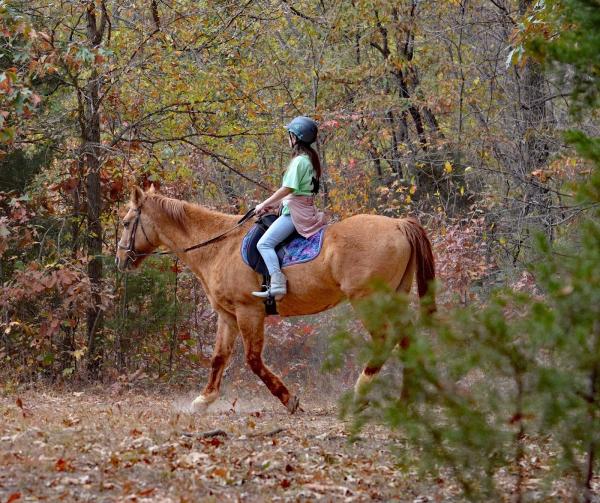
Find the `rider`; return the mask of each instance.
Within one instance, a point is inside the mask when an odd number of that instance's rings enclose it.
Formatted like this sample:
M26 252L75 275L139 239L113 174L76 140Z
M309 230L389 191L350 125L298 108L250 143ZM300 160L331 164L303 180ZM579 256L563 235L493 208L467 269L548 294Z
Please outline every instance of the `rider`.
M270 295L279 299L287 293L286 278L281 271L275 247L289 236L296 231L307 239L326 224L324 213L316 211L313 196L318 192L321 173L320 161L318 155L311 145L316 139L318 130L316 122L309 117L298 116L286 125L292 150L291 160L283 177L281 188L254 209L257 216L277 208L282 201L281 214L267 230L258 242L257 247L268 269L271 279L269 290L265 292L251 292L255 296L264 298Z

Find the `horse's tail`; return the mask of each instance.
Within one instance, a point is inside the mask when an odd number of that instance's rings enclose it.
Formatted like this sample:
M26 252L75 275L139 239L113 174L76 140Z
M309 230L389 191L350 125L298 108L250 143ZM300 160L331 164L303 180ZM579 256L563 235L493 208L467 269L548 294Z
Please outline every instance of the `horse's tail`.
M436 308L435 299L433 290L430 292L430 288L433 289L431 282L435 279L435 264L431 244L424 228L413 218L407 218L403 220L403 230L412 248L412 260L414 260L418 291L419 298L422 298L431 292L430 300L426 307L429 313L435 312Z

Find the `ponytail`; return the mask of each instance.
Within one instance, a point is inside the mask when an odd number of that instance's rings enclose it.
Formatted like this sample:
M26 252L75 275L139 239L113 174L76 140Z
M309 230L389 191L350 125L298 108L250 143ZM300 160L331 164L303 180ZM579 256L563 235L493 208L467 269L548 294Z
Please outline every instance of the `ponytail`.
M316 175L315 177L318 181L321 177L321 165L319 157L316 151L309 145L299 140L297 140L293 147L292 152L292 158L302 154L308 155Z

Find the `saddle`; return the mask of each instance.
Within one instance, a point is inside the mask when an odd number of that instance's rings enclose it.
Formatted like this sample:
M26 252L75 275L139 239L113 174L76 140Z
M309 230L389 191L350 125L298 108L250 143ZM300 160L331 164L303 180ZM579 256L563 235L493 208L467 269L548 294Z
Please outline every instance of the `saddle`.
M310 237L305 238L295 231L275 248L280 264L282 268L292 265L304 263L313 260L319 255L323 242L325 227ZM268 290L270 283L270 276L267 268L257 248L257 243L266 231L279 216L272 214L268 214L258 219L255 225L251 228L243 239L240 251L243 261L254 270L263 275L263 291ZM265 308L268 315L277 313L276 303L274 298L270 296L265 299Z
M257 248L257 243L267 230L278 217L276 214L268 214L259 218L256 223L244 238L242 254L246 262L252 269L261 274L267 279L269 276L268 270L262 257ZM278 256L281 265L285 254L285 246L301 236L295 230L289 237L276 246L275 250Z

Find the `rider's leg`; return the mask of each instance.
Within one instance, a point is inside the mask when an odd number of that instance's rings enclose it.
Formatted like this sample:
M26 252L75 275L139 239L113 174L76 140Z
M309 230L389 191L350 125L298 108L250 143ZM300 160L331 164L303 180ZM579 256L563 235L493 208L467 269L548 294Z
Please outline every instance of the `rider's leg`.
M253 296L266 297L269 293L274 296L283 296L286 292L286 279L281 270L275 247L294 232L295 228L290 215L282 215L269 227L265 233L257 243L257 248L261 254L271 277L271 284L269 292L253 292Z
M257 248L264 260L270 275L280 271L280 267L279 260L275 251L275 247L294 232L295 228L290 215L282 215L273 222L260 239L257 244Z

